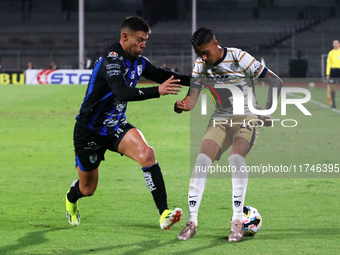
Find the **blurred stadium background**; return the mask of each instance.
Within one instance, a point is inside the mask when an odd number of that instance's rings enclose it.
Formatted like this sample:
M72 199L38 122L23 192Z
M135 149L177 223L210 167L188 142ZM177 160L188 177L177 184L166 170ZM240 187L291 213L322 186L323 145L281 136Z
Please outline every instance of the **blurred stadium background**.
M263 59L267 66L282 77L323 77L325 68L323 64L328 53L332 48L332 41L339 38L340 16L340 0L197 0L197 27L206 26L214 30L221 45L237 47L246 50L258 59ZM78 0L0 0L0 54L4 67L0 72L25 70L29 61L33 63L35 69L45 69L54 61L58 68L65 69L78 68ZM181 73L190 73L192 65L190 39L192 31L192 0L159 1L155 0L85 0L85 55L89 55L94 61L111 44L118 39L120 23L127 16L137 14L143 17L150 23L152 30L144 55L150 58L154 64L160 66L164 63L170 66L174 63ZM304 67L307 62L308 68Z

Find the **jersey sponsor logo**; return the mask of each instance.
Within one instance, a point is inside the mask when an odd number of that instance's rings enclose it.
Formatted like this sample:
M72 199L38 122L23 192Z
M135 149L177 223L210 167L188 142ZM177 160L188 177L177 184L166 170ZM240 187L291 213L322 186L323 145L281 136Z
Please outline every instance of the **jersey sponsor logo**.
M108 53L107 57L118 58L118 53L114 52L109 52L111 53Z
M116 103L116 108L114 113L106 112L106 117L104 121L103 120L103 125L107 127L114 127L119 124L120 120L120 117L124 115L125 111L124 110L126 107L126 103L118 103L117 105ZM116 133L117 131L119 135L119 133L117 130Z
M113 69L109 70L107 70L107 75L110 76L116 76L121 74L121 70Z
M112 64L107 64L106 67L106 69L115 69L113 68L117 69L120 69L121 65L116 63L110 63Z
M109 127L113 127L118 124L118 120L114 118L107 118L109 119L105 119L103 123L104 126Z
M116 110L120 112L126 107L126 104L122 103L118 103L116 106Z
M137 65L137 72L138 76L141 76L143 70L142 65Z

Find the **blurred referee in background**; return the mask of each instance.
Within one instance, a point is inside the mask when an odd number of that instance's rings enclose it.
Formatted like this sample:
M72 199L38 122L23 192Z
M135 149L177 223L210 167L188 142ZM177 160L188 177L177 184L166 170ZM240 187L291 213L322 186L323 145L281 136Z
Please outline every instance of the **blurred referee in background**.
M336 108L335 99L335 84L340 84L340 45L339 40L335 40L334 39L333 44L334 49L330 51L328 55L327 62L326 76L331 89L332 107L332 108Z

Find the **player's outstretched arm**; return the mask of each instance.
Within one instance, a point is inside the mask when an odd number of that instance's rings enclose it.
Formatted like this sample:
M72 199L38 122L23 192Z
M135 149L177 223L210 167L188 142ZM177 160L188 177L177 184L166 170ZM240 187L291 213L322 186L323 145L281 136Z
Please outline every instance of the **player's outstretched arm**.
M277 88L277 98L279 97L280 93L283 83L282 81L275 73L268 69L267 73L265 74L264 78L266 78L266 83L268 83L269 87L267 100L266 104L265 109L270 109L272 105L273 99L273 89L274 87ZM264 126L271 126L273 123L273 118L270 116L259 116L260 119L264 122Z
M154 66L149 60L144 57L143 58L145 62L145 68L142 73L142 76L148 79L160 84L165 82L172 76L174 77L173 78L177 80L180 79L179 83L182 85L186 86L190 86L190 77L187 75L178 74L178 73L166 70L165 69Z
M179 100L176 101L174 107L174 111L177 113L181 113L184 111L189 111L194 108L198 98L200 91L199 89L192 87L188 90L187 96L182 100L181 101Z
M181 91L182 85L178 84L180 81L180 79L174 79L174 76L171 76L170 78L165 81L161 84L159 85L158 90L160 95L165 95L172 94L176 95Z
M281 79L274 73L270 70L268 69L267 73L265 74L264 78L266 78L266 83L268 83L269 87L267 100L266 104L265 109L270 109L272 105L273 97L273 89L274 87L277 88L277 98L279 97L280 93L283 83Z

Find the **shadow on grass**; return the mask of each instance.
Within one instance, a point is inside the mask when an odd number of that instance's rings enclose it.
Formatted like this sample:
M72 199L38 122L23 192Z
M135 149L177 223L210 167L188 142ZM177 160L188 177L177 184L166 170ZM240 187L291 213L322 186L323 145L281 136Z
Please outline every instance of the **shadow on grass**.
M27 233L26 234L26 235L18 239L16 243L14 244L3 246L0 247L0 254L3 255L8 254L12 254L16 251L19 251L27 247L41 244L47 242L48 240L45 236L46 233L61 230L68 229L66 228L54 228L52 229L48 229L39 231L35 231Z
M125 255L136 254L153 254L153 250L164 248L164 252L167 254L190 254L205 253L209 254L209 249L227 245L235 245L250 241L254 238L260 240L281 239L296 239L309 237L310 238L318 238L322 235L324 237L328 235L334 236L338 235L338 228L329 228L325 229L321 228L293 228L285 232L281 232L277 235L273 235L269 233L258 234L258 236L252 237L246 237L239 243L228 243L228 236L223 237L215 235L199 235L187 241L182 241L175 239L168 241L162 242L162 238L132 243L120 244L96 248L90 248L65 251L66 254L72 254L79 255L92 253L95 254L100 254L104 252L112 252L112 254L121 254ZM15 244L0 247L0 254L3 255L12 254L30 246L38 245L48 241L44 234L51 232L68 229L69 228L54 228L52 229L30 232L23 237L19 238ZM202 239L205 243L210 239L210 243L202 246ZM196 244L195 248L191 247Z
M87 254L114 254L129 255L133 254L136 255L140 254L160 254L158 248L164 248L164 254L183 254L183 251L171 251L172 247L183 244L184 245L183 241L180 241L176 239L170 241L164 242L160 239L151 239L153 240L144 241L140 242L109 246L91 249L84 249L75 251L75 250L69 252L72 254L78 255ZM189 249L185 250L185 254L195 254L200 251L203 251L207 249L215 247L219 245L222 245L226 242L217 242L215 241L208 245L204 246L200 246L194 249ZM183 249L187 248L183 246ZM153 250L158 250L156 251L153 252ZM124 249L125 251L120 250Z
M93 253L98 254L107 254L106 252L110 252L108 254L119 254L123 255L140 254L157 254L152 251L155 250L159 255L159 251L156 249L163 248L164 254L196 254L199 252L209 254L209 249L224 245L233 245L230 243L228 243L228 237L216 237L208 236L211 240L210 244L200 246L202 237L205 241L207 236L202 235L201 238L194 238L188 241L181 241L176 238L172 240L166 242L162 242L162 239L155 239L133 243L115 245L103 247L95 248L91 249L91 248L70 251L69 253L82 255L83 254L89 254ZM251 240L254 237L246 237L242 242ZM176 246L180 246L184 249L178 252L178 248L171 248ZM195 243L198 243L197 247L193 248L188 248L188 244L190 246L195 245ZM122 251L123 248L126 251ZM171 249L175 249L172 252Z
M149 224L139 223L133 222L133 224L129 223L121 223L120 221L119 225L122 226L124 226L124 228L132 228L136 231L137 228L150 230L151 229L160 230L160 226L157 224L158 225L153 224Z
M337 227L332 228L326 227L324 228L291 228L283 230L281 229L277 229L271 228L270 230L266 230L262 232L259 233L263 233L258 236L261 240L290 239L309 238L321 238L319 237L325 238L325 236L330 236L335 237L340 235L339 232L339 228Z

